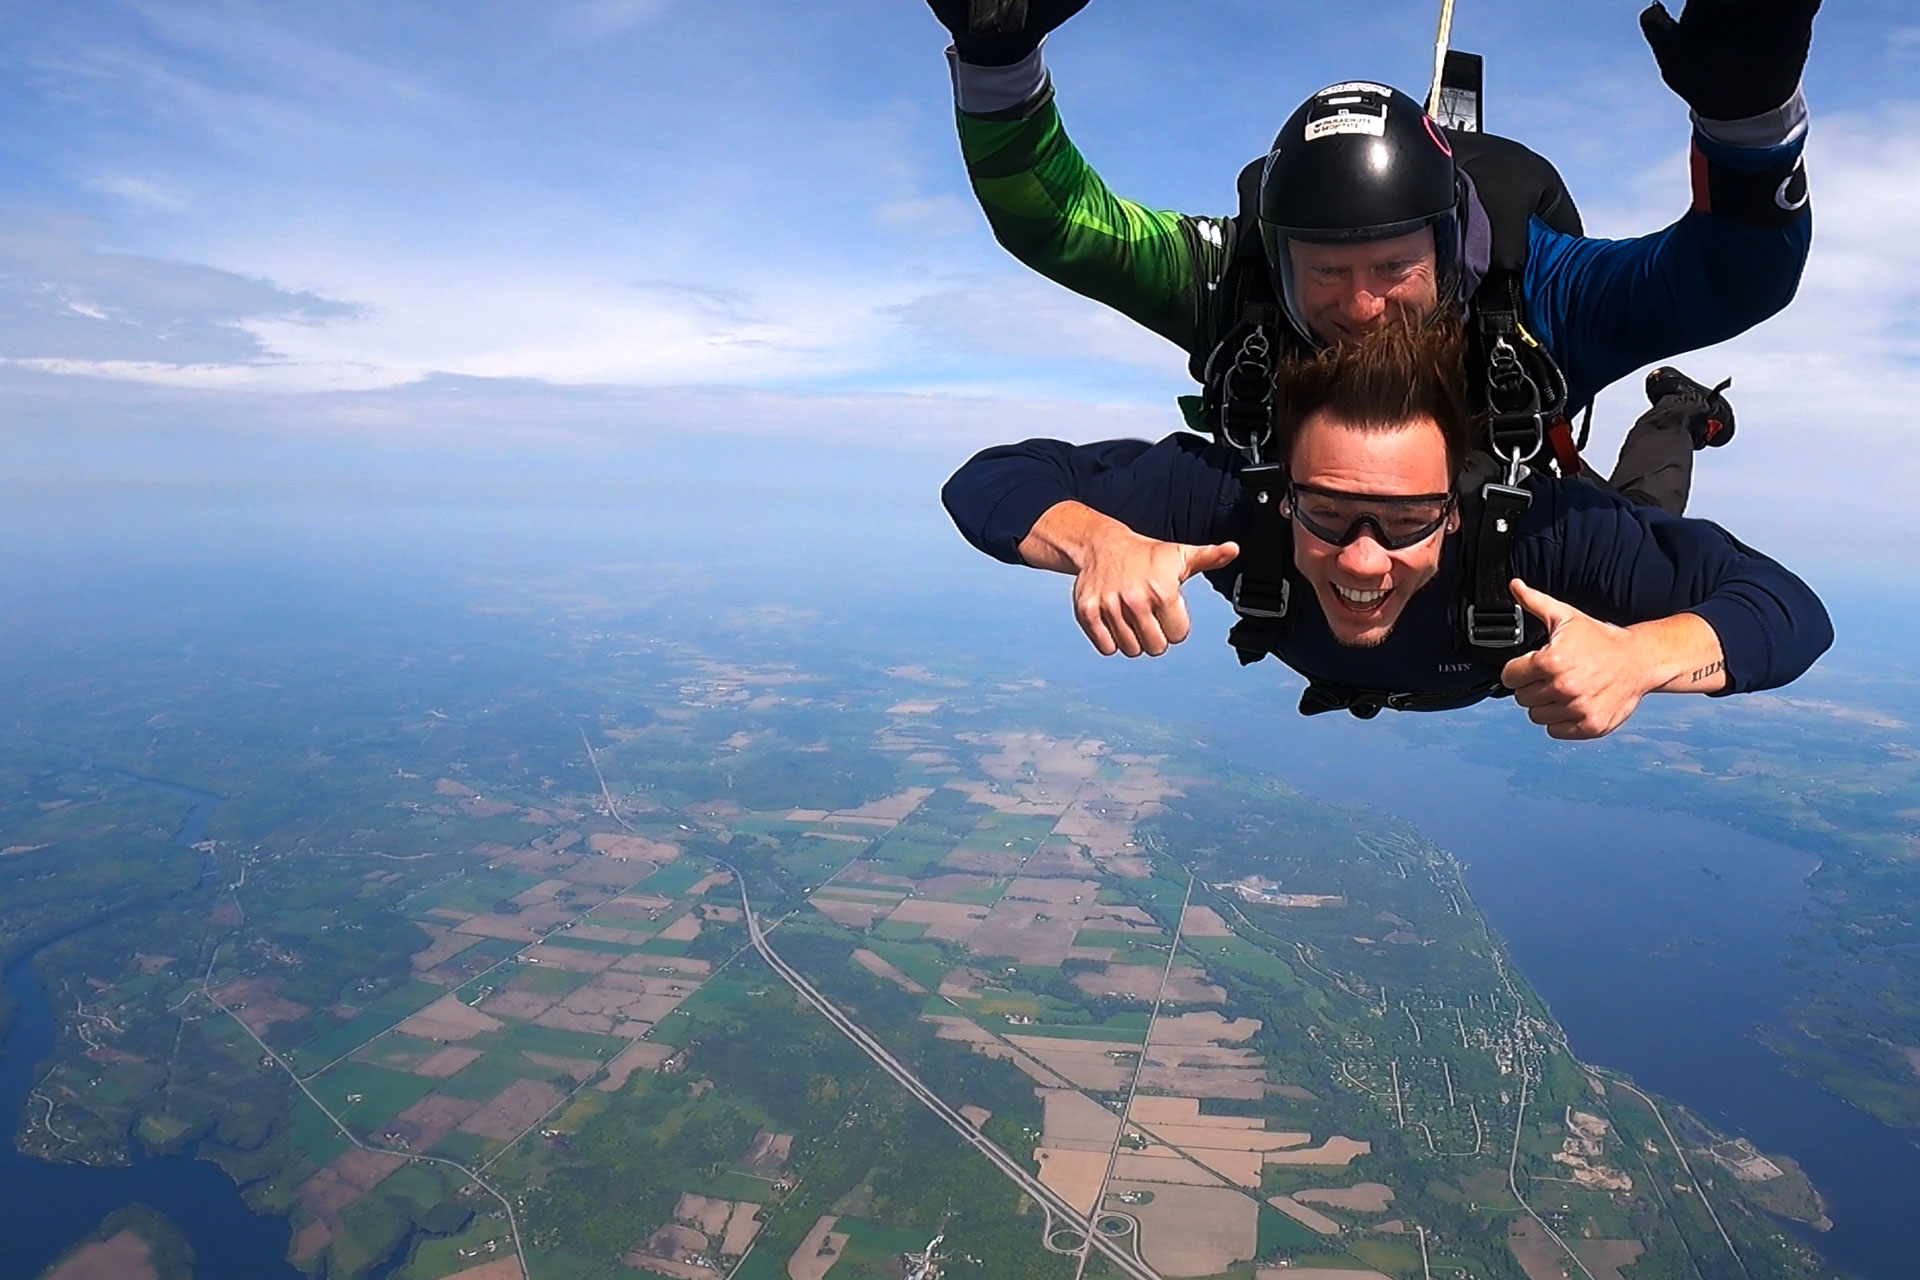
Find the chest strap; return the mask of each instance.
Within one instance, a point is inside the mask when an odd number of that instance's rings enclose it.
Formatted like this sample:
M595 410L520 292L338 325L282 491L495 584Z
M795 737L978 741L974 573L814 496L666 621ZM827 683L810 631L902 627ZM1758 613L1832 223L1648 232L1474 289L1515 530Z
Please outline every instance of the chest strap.
M1302 694L1298 709L1300 715L1310 716L1344 709L1360 720L1372 719L1383 710L1430 712L1458 710L1491 698L1510 696L1511 692L1495 679L1458 691L1412 692L1382 690L1311 681Z
M1239 476L1251 505L1249 530L1234 564L1238 572L1229 598L1239 619L1227 638L1244 666L1265 658L1291 632L1292 550L1290 522L1279 512L1286 482L1283 467L1265 461L1244 466Z

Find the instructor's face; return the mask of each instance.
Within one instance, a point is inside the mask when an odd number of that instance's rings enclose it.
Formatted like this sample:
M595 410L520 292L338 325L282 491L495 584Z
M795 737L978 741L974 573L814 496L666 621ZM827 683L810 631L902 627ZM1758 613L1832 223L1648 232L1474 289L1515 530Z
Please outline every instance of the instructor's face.
M1383 547L1366 524L1357 538L1343 547L1319 538L1297 520L1293 521L1295 565L1312 586L1335 640L1352 647L1371 647L1386 640L1411 597L1438 574L1445 534L1459 527L1456 514L1442 528L1416 545L1392 552ZM1295 441L1290 476L1297 484L1354 494L1406 496L1446 493L1452 486L1442 432L1431 419L1416 419L1394 430L1354 429L1322 414L1307 419Z
M1394 313L1418 319L1430 314L1438 302L1436 257L1432 227L1424 227L1403 237L1355 244L1315 244L1296 240L1288 243L1298 304L1315 338L1331 345L1352 342L1384 325Z

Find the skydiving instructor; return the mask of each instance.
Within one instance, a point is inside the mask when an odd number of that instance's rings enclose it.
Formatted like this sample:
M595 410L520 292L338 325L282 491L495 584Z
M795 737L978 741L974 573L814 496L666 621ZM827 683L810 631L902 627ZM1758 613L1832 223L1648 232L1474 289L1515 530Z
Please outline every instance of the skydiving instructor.
M1467 316L1469 373L1481 377L1481 349L1503 332L1529 361L1556 417L1571 420L1601 389L1638 368L1733 337L1783 309L1795 294L1811 242L1812 224L1802 157L1808 118L1800 81L1820 0L1688 0L1677 20L1656 2L1640 18L1664 80L1692 109L1691 207L1668 228L1622 241L1587 238L1559 176L1545 160L1508 139L1440 129L1406 93L1357 79L1311 96L1282 127L1269 156L1242 175L1239 215L1214 218L1154 210L1112 194L1066 135L1042 53L1043 38L1086 6L1087 0L1028 0L1025 25L1011 33L978 34L968 27L968 0L928 0L954 41L949 51L963 157L977 197L999 242L1023 262L1059 284L1112 307L1185 349L1205 395L1185 401L1189 426L1231 441L1234 410L1257 422L1264 407L1233 404L1232 374L1255 344L1274 353L1255 385L1270 385L1272 361L1356 339L1397 317ZM1677 515L1685 506L1694 449L1726 441L1697 429L1707 414L1692 414L1693 432L1654 431L1646 418L1630 435L1610 487ZM1558 471L1595 479L1562 424L1552 442ZM1701 407L1706 389L1669 382L1649 386L1650 399L1682 389Z

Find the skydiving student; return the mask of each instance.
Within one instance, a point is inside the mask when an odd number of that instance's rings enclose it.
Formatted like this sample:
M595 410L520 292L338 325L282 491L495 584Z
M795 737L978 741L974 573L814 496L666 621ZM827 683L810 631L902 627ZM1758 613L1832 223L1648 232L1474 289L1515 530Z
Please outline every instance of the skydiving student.
M1474 402L1505 414L1506 448L1551 455L1561 472L1601 479L1581 462L1568 421L1603 387L1641 366L1733 337L1781 310L1794 295L1812 238L1802 159L1808 112L1799 85L1820 0L1688 0L1677 23L1657 2L1640 19L1665 81L1692 109L1692 208L1656 234L1616 242L1587 238L1559 176L1543 158L1506 139L1439 128L1408 95L1367 81L1336 84L1310 97L1283 126L1269 155L1241 175L1241 213L1223 219L1154 211L1112 194L1065 135L1040 49L1044 36L1085 7L1087 0L1029 0L1024 28L984 35L968 28L968 0L928 0L953 37L950 55L962 151L975 192L1001 245L1046 277L1117 309L1185 349L1205 395L1185 402L1189 425L1244 449L1267 423L1274 362L1285 355L1355 340L1397 316L1466 315ZM1658 370L1648 389L1657 407L1629 433L1610 487L1678 515L1685 508L1695 449L1731 439L1731 417L1706 388Z
M981 452L950 479L942 496L958 527L975 547L1003 561L1073 574L1075 617L1101 654L1160 655L1190 632L1181 584L1198 572L1226 596L1239 591L1242 548L1277 548L1277 611L1241 620L1230 639L1248 662L1270 652L1308 678L1301 713L1346 709L1365 719L1383 709L1448 710L1509 693L1555 739L1597 738L1614 730L1649 692L1739 693L1778 687L1800 676L1833 641L1826 609L1802 580L1709 522L1673 515L1577 479L1523 474L1505 553L1489 564L1530 617L1514 646L1490 649L1461 628L1459 604L1473 597L1476 547L1463 525L1455 482L1476 429L1462 368L1464 339L1456 322L1413 324L1401 319L1351 341L1283 361L1277 383L1270 463L1252 463L1236 448L1183 431L1154 444L1128 439L1081 446L1040 439Z

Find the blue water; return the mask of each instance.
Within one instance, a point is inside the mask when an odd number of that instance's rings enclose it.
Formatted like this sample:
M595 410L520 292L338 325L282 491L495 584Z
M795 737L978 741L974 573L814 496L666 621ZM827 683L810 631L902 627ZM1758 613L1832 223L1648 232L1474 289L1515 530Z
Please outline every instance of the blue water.
M1756 1034L1762 1024L1779 1020L1791 983L1783 965L1810 901L1805 879L1817 865L1813 855L1687 815L1534 798L1513 793L1498 769L1464 763L1444 748L1407 746L1391 734L1344 717L1312 721L1276 717L1250 735L1242 713L1239 734L1220 733L1219 744L1282 775L1314 796L1403 816L1462 860L1474 899L1507 942L1521 970L1548 1002L1582 1060L1625 1072L1644 1087L1682 1103L1726 1131L1799 1162L1828 1201L1831 1231L1801 1235L1832 1264L1865 1280L1909 1280L1916 1274L1910 1228L1920 1202L1920 1135L1890 1128L1828 1093L1814 1080L1792 1075Z
M1780 1023L1795 986L1785 966L1812 905L1806 879L1818 863L1812 854L1685 814L1541 799L1512 792L1497 760L1470 764L1452 749L1443 717L1412 726L1340 716L1297 717L1286 679L1205 660L1175 677L1136 665L1059 662L1047 674L1113 710L1195 730L1195 750L1281 777L1313 797L1402 817L1463 862L1470 892L1586 1062L1618 1070L1762 1149L1799 1162L1827 1201L1832 1230L1799 1234L1831 1264L1860 1280L1914 1280L1912 1221L1920 1209L1920 1133L1890 1128L1790 1070L1759 1038L1762 1025Z
M131 1166L102 1168L45 1161L20 1153L10 1141L0 1145L0 1242L0 1280L34 1280L65 1250L95 1229L107 1214L139 1201L165 1213L187 1238L196 1253L195 1274L210 1280L302 1280L301 1273L285 1261L291 1234L286 1219L257 1215L246 1207L235 1184L215 1165L186 1156L147 1157L135 1149ZM31 966L36 952L12 964L3 977L16 1007L15 1020L0 1049L0 1115L16 1125L41 1068L55 1044L55 1009ZM135 779L183 795L195 803L175 838L188 845L199 841L219 797L153 779Z

